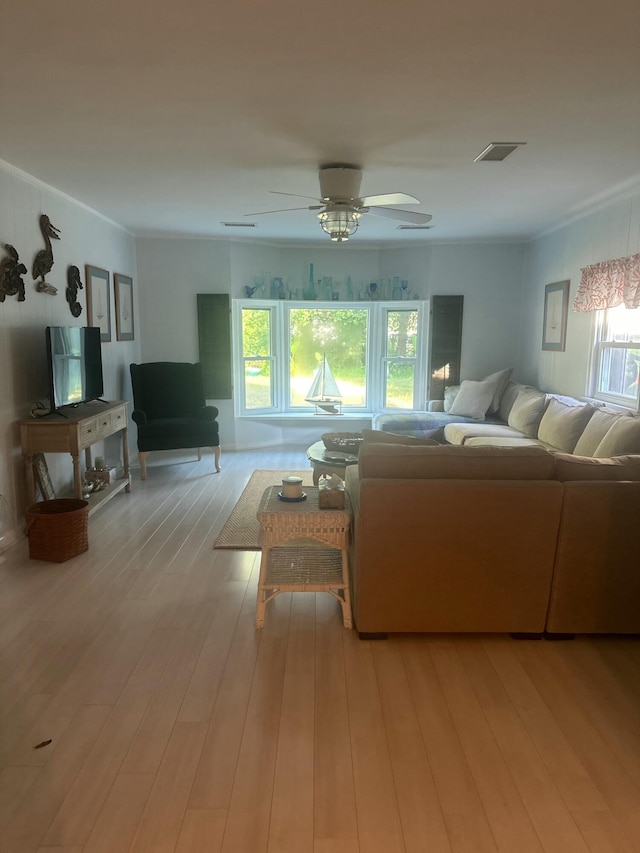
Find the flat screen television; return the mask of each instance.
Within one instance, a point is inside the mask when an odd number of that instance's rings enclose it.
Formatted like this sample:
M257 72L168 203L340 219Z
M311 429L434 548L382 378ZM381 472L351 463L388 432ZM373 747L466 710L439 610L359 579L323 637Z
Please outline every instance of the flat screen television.
M103 378L100 333L100 327L64 327L52 326L46 328L46 341L51 411L56 411L64 407L77 405L103 397Z

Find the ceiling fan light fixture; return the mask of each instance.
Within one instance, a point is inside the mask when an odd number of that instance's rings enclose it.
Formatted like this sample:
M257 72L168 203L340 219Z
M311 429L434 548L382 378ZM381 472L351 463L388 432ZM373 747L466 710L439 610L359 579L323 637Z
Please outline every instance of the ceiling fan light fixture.
M336 207L328 207L317 215L322 229L335 242L346 242L349 238L358 228L361 213L352 209L334 206Z

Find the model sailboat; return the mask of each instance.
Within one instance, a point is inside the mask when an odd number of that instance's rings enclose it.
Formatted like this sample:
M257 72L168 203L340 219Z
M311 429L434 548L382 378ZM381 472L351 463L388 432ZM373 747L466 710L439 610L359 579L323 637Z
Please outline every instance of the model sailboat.
M341 414L341 394L337 384L329 366L326 356L323 355L322 361L317 369L311 386L305 398L306 402L313 403L316 407L316 414L323 413L333 415L337 415Z

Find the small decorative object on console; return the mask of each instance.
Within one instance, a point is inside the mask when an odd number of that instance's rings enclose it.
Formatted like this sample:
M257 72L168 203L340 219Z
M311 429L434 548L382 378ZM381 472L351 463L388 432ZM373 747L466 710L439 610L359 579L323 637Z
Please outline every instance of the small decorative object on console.
M117 469L116 467L106 468L105 467L99 468L97 467L93 469L87 469L85 476L86 481L93 484L94 488L93 490L97 492L96 485L101 484L101 489L115 482Z

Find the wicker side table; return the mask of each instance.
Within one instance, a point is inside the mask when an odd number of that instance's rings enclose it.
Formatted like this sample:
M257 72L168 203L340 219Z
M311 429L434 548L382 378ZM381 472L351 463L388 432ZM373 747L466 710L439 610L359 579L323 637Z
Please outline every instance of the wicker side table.
M271 486L264 493L257 515L261 528L261 541L262 553L258 586L255 624L258 629L264 626L266 604L281 592L329 592L341 603L344 627L352 628L349 582L348 548L351 516L349 509L319 509L317 487L305 487L307 500L299 503L285 502L278 499L279 486Z

